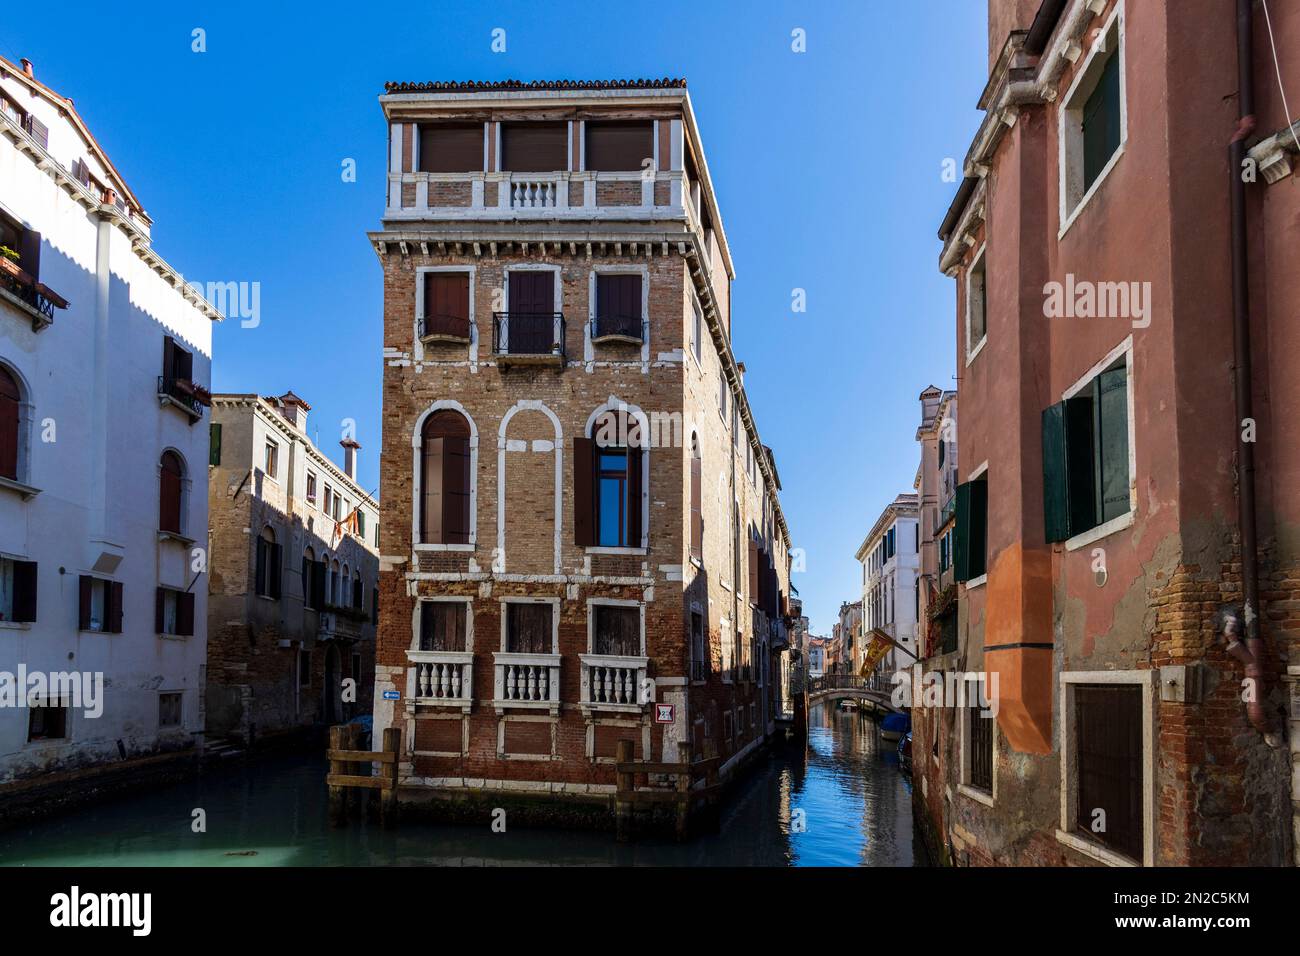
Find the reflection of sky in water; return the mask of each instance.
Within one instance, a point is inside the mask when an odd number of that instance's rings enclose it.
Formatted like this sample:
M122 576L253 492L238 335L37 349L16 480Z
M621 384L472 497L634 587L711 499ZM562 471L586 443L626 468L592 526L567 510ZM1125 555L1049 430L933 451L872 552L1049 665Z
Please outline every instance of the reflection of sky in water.
M486 818L482 827L404 823L391 830L357 822L337 830L326 823L325 761L306 758L279 759L223 769L197 780L113 801L32 826L0 831L0 865L262 866L289 865L419 865L486 866L509 865L910 865L912 861L910 798L905 777L898 772L892 743L878 740L873 724L856 715L818 706L812 709L807 760L801 767L796 751L781 752L751 773L729 799L718 833L706 833L683 845L661 840L619 845L611 834L518 828L494 835ZM191 832L192 809L206 809L207 833ZM790 833L790 808L803 809L806 831Z

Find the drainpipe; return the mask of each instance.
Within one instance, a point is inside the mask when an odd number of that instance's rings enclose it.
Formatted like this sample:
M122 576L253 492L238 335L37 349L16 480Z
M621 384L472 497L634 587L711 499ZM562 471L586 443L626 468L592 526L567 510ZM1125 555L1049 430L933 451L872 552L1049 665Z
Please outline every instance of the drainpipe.
M1247 419L1253 420L1245 193L1242 166L1246 153L1246 141L1255 128L1253 77L1253 19L1252 0L1237 0L1237 48L1239 121L1229 146L1231 262L1236 429L1241 429ZM1246 704L1248 718L1270 746L1277 747L1281 740L1264 708L1264 646L1259 632L1258 561L1256 515L1254 443L1241 440L1238 432L1238 493L1241 566L1244 605L1239 616L1235 609L1226 609L1218 616L1228 653L1244 665L1246 678L1252 682L1251 700Z

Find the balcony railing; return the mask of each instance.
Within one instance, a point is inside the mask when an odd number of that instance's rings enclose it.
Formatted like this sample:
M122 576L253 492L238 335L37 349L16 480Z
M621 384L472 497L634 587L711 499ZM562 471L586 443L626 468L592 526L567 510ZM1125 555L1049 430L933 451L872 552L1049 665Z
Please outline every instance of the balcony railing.
M175 379L159 375L157 379L157 393L160 399L178 406L196 420L202 417L204 404L195 393L193 384L180 379Z
M0 271L0 287L34 311L32 319L33 328L38 331L52 323L54 319L54 308L67 308L67 303L20 269L12 266Z
M645 219L683 218L682 171L658 171L648 179L641 170L622 171L511 171L443 173L424 171L393 172L389 177L389 201L385 219L438 217L452 219L573 219L611 217ZM656 198L656 184L665 187Z
M497 651L494 655L494 703L498 708L517 707L551 710L558 713L560 701L560 654L529 654Z
M419 337L423 340L446 341L469 343L471 336L469 319L464 316L458 316L437 314L421 317L419 321Z
M690 675L692 680L701 681L707 680L711 672L711 665L709 661L701 660L692 660L690 663Z
M641 687L646 675L647 658L580 654L581 670L581 703L584 709L601 709L633 712L642 710Z
M353 609L337 609L327 606L327 610L321 610L318 620L318 639L323 640L356 640L362 638L362 623L365 617L357 617Z
M510 312L493 313L493 350L499 360L539 364L563 364L565 357L565 321L562 313Z
M407 656L412 665L411 669L414 673L414 699L417 704L445 706L458 706L467 712L471 706L473 693L473 653L468 651L407 651Z
M643 321L640 316L598 315L591 320L591 337L593 341L608 340L619 340L640 343L644 340Z

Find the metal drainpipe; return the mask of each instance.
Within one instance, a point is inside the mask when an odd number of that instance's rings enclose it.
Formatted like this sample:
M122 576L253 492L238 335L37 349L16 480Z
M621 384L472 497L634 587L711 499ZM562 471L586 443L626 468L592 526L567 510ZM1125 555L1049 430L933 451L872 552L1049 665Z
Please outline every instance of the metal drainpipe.
M1237 0L1237 47L1239 123L1229 145L1231 261L1232 280L1236 429L1244 428L1244 422L1253 417L1245 190L1242 171L1247 139L1255 128L1253 77L1253 0ZM1254 443L1242 440L1238 431L1238 504L1244 610L1244 647L1237 641L1234 627L1223 628L1229 652L1244 663L1246 677L1253 682L1251 699L1246 706L1250 722L1273 748L1281 742L1263 705L1264 688L1263 643L1259 633L1258 561L1256 517Z

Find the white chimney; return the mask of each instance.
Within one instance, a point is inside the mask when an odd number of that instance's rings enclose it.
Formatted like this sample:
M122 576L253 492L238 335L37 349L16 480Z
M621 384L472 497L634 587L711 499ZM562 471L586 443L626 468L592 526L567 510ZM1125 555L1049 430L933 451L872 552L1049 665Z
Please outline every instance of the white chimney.
M340 445L344 448L344 461L343 468L348 477L354 482L356 481L356 473L357 453L361 447L356 441L350 438L346 438L340 441Z

